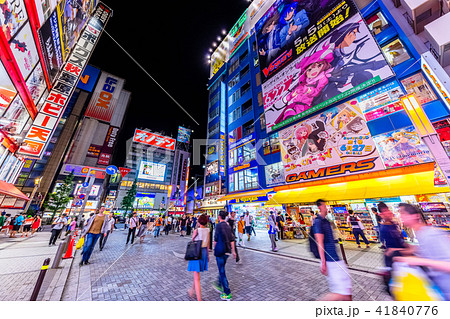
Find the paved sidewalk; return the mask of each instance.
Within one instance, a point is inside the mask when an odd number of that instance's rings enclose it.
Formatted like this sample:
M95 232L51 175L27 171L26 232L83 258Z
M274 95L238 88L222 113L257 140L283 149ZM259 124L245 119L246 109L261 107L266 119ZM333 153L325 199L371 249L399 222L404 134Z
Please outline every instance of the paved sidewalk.
M343 244L349 267L359 270L376 273L379 268L384 267L383 251L378 248L379 244L371 244L369 249L359 249L355 242L348 241ZM284 240L278 240L276 243L279 250L276 254L280 254L318 262L312 255L309 249L309 243L308 239L286 239ZM261 230L256 230L257 236L252 236L250 241L247 241L247 235L244 235L245 243L246 247L272 253L270 241L267 231ZM341 256L339 245L337 245L338 254ZM365 247L364 243L361 247Z
M61 300L136 301L144 300L165 301L192 300L187 293L192 284L192 273L187 272L187 263L184 259L184 251L189 238L173 234L156 238L146 238L143 244L126 245L126 231L114 231L110 236L104 250L100 252L97 244L91 258L91 265L78 266L80 256L77 255ZM262 300L316 300L328 291L327 278L320 274L318 263L269 254L257 251L240 249L242 264L237 264L231 257L227 264L227 273L234 300L249 301ZM353 292L354 300L390 300L389 296L385 293L381 278L375 275L357 271L350 271L353 281ZM219 295L210 284L217 279L218 272L212 252L208 271L201 274L203 300L220 300Z
M50 232L39 232L30 238L22 237L12 238L5 238L4 234L0 234L0 301L16 301L29 300L35 285L43 263L46 258L51 258L50 266L51 266L58 246L47 246L50 236ZM42 287L38 300L42 299L46 293L46 287L55 285L51 283L54 276L58 280L62 269L54 270L49 269L47 272L46 279ZM66 260L60 264L64 268L69 264L70 260ZM46 294L52 295L51 291ZM56 244L59 244L59 239Z

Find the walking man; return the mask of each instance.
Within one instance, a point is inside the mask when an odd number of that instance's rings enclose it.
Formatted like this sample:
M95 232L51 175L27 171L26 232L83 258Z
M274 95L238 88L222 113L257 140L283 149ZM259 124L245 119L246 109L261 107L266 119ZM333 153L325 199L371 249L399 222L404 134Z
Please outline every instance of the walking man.
M107 222L108 220L108 225L106 228L106 233L103 233L103 236L100 236L99 245L100 251L102 251L105 245L110 233L112 233L115 225L115 220L111 212L110 214L106 216Z
M251 233L251 221L250 216L248 210L244 218L245 226L245 231L248 237L248 241L250 241Z
M223 300L232 300L231 292L228 281L226 276L225 267L228 257L231 253L235 259L236 258L235 247L235 239L230 227L226 221L227 212L223 211L220 211L218 216L219 222L216 227L215 231L214 240L214 254L216 257L216 261L218 268L219 273L218 282L212 286L221 293L220 298Z
M163 220L161 216L158 216L155 222L154 237L154 238L159 237L160 231L160 229L163 223Z
M62 230L67 223L67 219L66 218L67 214L65 213L64 212L61 216L56 219L55 220L53 223L53 227L51 232L51 236L49 242L49 246L54 245L55 245L56 241Z
M271 241L271 247L272 251L277 252L278 250L277 245L276 247L275 235L276 237L277 228L273 211L270 211L270 214L268 218L269 229L268 231L269 237Z
M186 235L187 225L187 219L186 215L183 215L180 225L181 226L180 237L184 237Z
M135 237L136 233L136 230L138 223L137 213L135 211L132 216L129 220L129 230L128 232L126 244L128 244L130 240L130 235L131 237L131 244L135 243L134 242Z
M321 262L320 270L323 275L327 276L330 293L323 297L322 300L327 301L352 301L352 285L350 276L349 276L347 267L344 261L340 260L337 254L333 233L330 222L326 219L327 213L327 208L326 204L323 200L319 200L315 203L319 209L319 215L314 219L313 230L314 238L317 244Z
M361 237L366 245L366 248L370 248L369 243L369 242L365 236L364 231L364 227L361 222L361 219L357 216L355 216L353 210L349 210L349 215L347 218L347 223L349 227L352 227L353 234L359 249L360 247L361 249L359 236L362 236Z
M278 238L281 240L285 239L284 238L284 226L285 220L281 213L282 212L278 212L278 217L277 215L276 220L278 228Z
M85 238L85 241L83 246L82 259L79 266L90 264L89 261L91 255L94 249L96 243L101 236L106 236L107 231L110 226L108 219L104 214L105 207L103 205L99 210L98 214L93 216L88 219L81 236Z
M245 227L244 216L241 216L239 222L237 223L238 233L238 245L241 246L245 247L245 242L243 238L245 230Z

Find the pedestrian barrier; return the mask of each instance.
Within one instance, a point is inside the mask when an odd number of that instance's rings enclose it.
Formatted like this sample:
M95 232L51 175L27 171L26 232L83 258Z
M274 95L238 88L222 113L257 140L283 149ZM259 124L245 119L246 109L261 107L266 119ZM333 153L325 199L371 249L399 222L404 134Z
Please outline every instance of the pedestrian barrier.
M343 259L347 266L348 266L348 264L344 248L342 239L340 237L338 240L342 256Z
M57 251L55 255L55 259L54 260L51 268L54 269L58 268L60 263L62 259L62 257L68 246L69 240L71 240L72 236L68 236L64 241L59 244Z
M31 296L30 301L36 301L38 296L44 279L50 262L50 258L46 258L44 261L43 265L40 272L35 286Z

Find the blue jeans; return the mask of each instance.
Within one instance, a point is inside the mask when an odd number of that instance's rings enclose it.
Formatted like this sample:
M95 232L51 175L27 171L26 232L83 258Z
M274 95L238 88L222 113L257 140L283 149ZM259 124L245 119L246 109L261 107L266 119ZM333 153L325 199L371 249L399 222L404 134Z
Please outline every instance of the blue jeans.
M365 236L363 230L362 230L358 228L354 228L353 230L353 234L355 238L357 244L359 247L360 243L359 236L361 236L363 240L366 245L369 245L369 242Z
M155 226L154 235L156 237L158 237L160 234L160 230L161 226Z
M227 259L228 259L228 255L225 255L220 257L216 257L216 260L219 272L218 283L218 285L222 287L225 294L227 294L227 295L231 293L225 271L225 267Z
M85 242L83 246L83 254L82 261L85 262L89 261L89 259L93 251L95 245L97 241L103 234L96 234L88 233L85 237Z

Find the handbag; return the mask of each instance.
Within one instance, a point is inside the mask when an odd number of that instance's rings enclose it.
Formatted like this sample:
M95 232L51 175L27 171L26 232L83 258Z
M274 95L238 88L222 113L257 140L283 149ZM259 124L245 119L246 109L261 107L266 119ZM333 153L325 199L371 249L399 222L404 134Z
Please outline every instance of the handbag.
M202 240L195 240L193 239L192 241L188 242L186 249L185 258L185 260L197 260L201 259L202 255Z
M81 237L78 241L76 245L76 250L81 249L84 243L84 237Z

